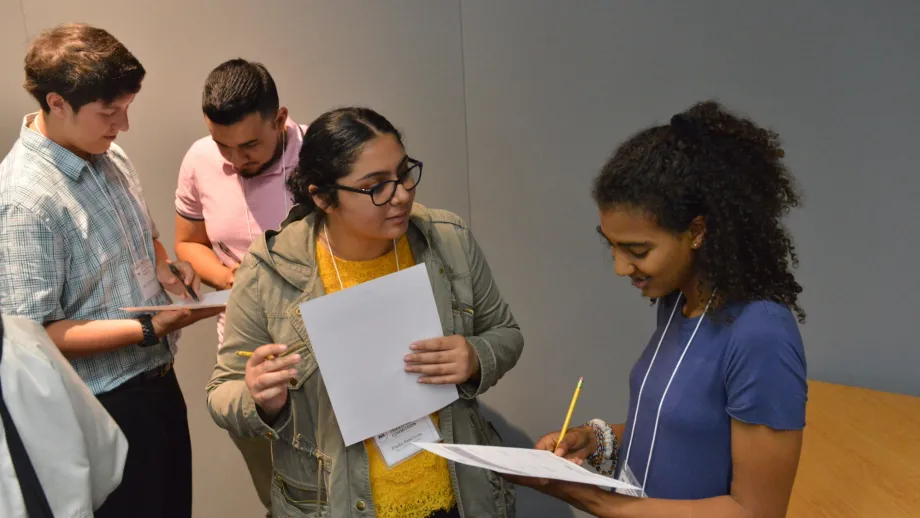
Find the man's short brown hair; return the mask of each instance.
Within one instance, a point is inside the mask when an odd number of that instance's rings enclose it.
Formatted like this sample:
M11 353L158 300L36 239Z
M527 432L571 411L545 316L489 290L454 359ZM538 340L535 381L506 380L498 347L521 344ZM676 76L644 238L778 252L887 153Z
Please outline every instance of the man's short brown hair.
M135 94L139 91L146 72L142 65L118 40L105 30L84 24L71 23L60 25L45 31L32 42L25 57L25 88L39 103L44 112L50 111L46 96L53 92L62 96L76 112L84 105L98 101L108 103L124 95Z

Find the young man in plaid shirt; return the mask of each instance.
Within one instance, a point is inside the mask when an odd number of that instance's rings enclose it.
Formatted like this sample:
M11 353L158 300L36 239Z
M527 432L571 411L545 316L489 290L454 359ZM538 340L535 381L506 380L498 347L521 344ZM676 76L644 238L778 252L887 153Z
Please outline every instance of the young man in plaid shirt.
M146 72L137 59L107 31L82 24L66 24L42 33L30 46L25 59L26 88L39 104L41 111L24 116L19 138L0 166L0 306L4 314L24 317L43 324L48 334L117 423L128 440L129 449L122 482L94 516L191 517L191 452L185 403L172 367L178 329L219 312L215 310L161 312L151 315L124 312L118 308L170 303L166 291L185 297L185 282L197 292L199 280L189 263L175 262L182 279L171 273L169 258L147 209L141 184L129 158L114 142L119 132L128 130L128 108L141 87Z

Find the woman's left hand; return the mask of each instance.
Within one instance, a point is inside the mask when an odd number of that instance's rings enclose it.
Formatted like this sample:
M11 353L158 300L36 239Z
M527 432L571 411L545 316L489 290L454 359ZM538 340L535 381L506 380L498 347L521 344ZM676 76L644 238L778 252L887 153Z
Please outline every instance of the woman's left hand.
M516 485L527 487L541 491L551 484L549 479L527 477L516 475L497 473L502 477L508 481Z
M577 483L539 478L528 477L506 474L498 474L508 481L516 485L530 488L555 497L560 498L564 495L566 490L582 485Z
M405 356L406 372L423 374L419 379L419 383L436 384L462 384L477 375L480 367L478 357L474 349L464 336L454 335L446 337L429 339L416 342L409 347L413 352Z

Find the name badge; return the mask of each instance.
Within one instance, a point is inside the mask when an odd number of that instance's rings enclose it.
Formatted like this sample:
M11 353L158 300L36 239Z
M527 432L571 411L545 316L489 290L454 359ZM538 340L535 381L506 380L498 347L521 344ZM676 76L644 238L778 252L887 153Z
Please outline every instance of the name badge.
M392 467L419 453L423 450L412 443L417 442L441 442L441 437L430 416L425 416L417 420L403 425L375 437L376 445L388 467Z
M641 498L647 498L647 495L641 485L627 464L627 465L624 465L617 480L624 483L634 486L640 489L632 489L620 488L616 489L616 492L623 495Z
M132 268L134 276L142 295L144 302L159 294L162 288L158 281L155 268L152 262L148 259L144 259L135 263Z

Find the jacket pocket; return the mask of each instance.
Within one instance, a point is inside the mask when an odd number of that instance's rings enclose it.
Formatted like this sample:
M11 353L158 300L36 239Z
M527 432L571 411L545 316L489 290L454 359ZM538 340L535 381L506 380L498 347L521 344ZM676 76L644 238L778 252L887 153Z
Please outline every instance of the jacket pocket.
M328 458L314 447L302 436L298 436L295 441L298 446L286 439L280 439L272 443L273 472L272 487L272 495L273 515L280 516L302 518L316 518L327 516L329 512L328 482L330 471L330 463Z
M452 299L451 305L454 322L454 332L463 336L470 336L474 334L474 328L475 310L473 305Z
M300 361L291 367L297 371L297 377L290 380L289 385L290 390L299 390L309 378L318 370L318 366L308 341L300 337L288 322L288 318L268 315L269 325L273 339L278 343L282 343L288 346L288 350L284 352L282 356L297 354L301 357Z
M272 514L277 517L294 518L318 518L330 516L330 511L327 499L322 499L315 490L300 488L275 474L272 481Z

